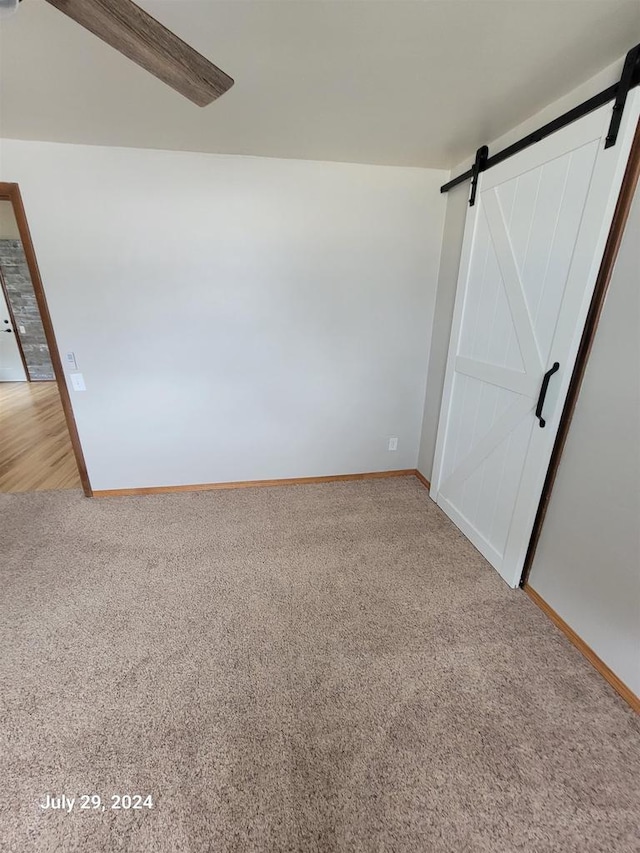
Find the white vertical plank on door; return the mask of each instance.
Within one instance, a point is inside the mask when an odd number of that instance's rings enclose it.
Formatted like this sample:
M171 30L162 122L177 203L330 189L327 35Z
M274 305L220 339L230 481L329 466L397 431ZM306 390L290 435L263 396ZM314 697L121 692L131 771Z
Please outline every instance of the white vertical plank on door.
M434 464L431 495L511 586L518 583L567 388L640 109L640 97L634 91L628 100L616 147L603 149L612 109L607 105L481 175L475 206L468 211ZM540 429L533 413L544 373L555 360L562 366L551 382L545 406L546 428Z

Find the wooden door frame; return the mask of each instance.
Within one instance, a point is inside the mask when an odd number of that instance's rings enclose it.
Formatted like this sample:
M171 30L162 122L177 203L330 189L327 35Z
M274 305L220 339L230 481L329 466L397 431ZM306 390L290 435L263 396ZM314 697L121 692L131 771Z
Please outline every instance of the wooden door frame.
M67 426L85 496L92 497L92 490L79 437L60 355L37 262L36 256L18 183L0 182L0 200L7 200L11 202L28 267L50 355Z
M3 293L13 330L19 353L24 369L27 382L32 382L28 366L18 331L14 313L10 301L3 270L0 263L0 287Z
M630 211L640 176L640 120L637 126L599 270L595 286L558 428L522 572L520 587L526 588L548 508L552 492L585 375L587 366Z

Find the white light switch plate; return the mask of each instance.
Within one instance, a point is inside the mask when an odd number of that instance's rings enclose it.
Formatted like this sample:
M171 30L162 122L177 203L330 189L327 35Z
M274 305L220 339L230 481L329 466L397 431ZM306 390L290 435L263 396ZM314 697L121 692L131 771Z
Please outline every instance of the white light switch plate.
M390 437L389 439L388 446L388 450L391 451L397 451L398 445L398 438L396 437Z
M70 376L71 383L73 390L78 391L85 391L86 387L83 375L79 373L71 373Z
M65 362L68 369L73 370L77 370L77 364L74 352L67 352L65 355Z

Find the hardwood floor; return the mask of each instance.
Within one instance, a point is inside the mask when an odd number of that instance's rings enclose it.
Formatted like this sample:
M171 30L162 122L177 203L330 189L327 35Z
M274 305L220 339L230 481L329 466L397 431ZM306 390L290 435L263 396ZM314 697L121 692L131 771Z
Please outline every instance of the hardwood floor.
M81 488L81 483L66 424L56 382L1 382L0 387L0 492L20 492L59 489Z

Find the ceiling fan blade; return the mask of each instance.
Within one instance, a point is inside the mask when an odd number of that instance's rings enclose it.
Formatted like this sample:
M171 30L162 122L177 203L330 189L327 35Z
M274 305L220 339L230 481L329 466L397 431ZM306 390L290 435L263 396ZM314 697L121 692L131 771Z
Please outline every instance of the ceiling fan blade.
M142 9L130 0L46 0L52 5L199 106L206 106L229 89L235 82L226 74Z

